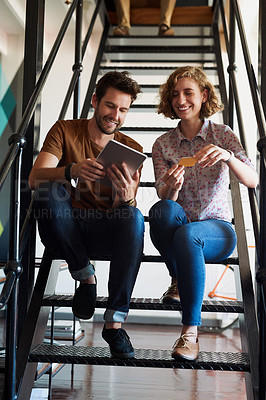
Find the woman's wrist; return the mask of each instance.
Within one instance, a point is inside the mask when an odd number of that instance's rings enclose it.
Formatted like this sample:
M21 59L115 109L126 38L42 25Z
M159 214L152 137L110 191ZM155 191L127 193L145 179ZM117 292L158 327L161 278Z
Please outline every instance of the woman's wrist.
M224 161L226 164L229 164L232 160L234 158L234 154L233 151L229 150L226 150L230 155L228 159Z

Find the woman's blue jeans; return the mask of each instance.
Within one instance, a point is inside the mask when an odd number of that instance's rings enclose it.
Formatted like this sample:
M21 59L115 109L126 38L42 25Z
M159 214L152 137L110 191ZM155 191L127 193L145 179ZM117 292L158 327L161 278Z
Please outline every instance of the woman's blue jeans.
M111 256L108 286L109 295L105 315L105 321L112 321L123 322L127 315L131 296L139 269L143 252L144 220L143 216L137 208L129 206L124 206L108 211L88 209L84 210L72 208L70 195L63 185L55 182L41 185L36 194L35 201L35 216L38 221L39 232L43 244L58 257L64 259L68 264L69 270L73 278L80 281L85 279L94 273L94 269L88 260L91 255Z
M205 285L205 262L215 263L227 258L233 251L237 243L236 234L230 222L212 219L194 222L189 223L184 210L179 204L171 200L162 200L155 204L151 209L149 215L151 240L160 253L165 261L171 277L177 278L178 287L182 306L182 324L189 326L201 325L201 310Z

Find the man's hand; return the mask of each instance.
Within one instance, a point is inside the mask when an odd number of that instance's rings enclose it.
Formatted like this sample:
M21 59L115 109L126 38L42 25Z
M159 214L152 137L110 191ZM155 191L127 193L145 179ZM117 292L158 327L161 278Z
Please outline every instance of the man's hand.
M120 169L114 164L107 168L107 175L116 191L116 198L114 202L115 204L118 199L121 204L135 198L137 188L139 184L140 176L139 171L136 171L132 177L127 167L126 163L122 163Z
M71 174L74 179L81 178L79 179L90 181L92 182L103 178L106 174L104 167L98 162L94 159L89 159L89 158L73 165L71 170Z

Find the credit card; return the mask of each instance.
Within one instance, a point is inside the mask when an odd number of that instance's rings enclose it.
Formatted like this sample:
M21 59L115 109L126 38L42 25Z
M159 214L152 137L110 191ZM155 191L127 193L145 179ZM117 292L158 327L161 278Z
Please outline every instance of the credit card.
M191 157L182 157L179 162L178 165L181 165L186 167L193 166L196 164L197 160L195 158Z

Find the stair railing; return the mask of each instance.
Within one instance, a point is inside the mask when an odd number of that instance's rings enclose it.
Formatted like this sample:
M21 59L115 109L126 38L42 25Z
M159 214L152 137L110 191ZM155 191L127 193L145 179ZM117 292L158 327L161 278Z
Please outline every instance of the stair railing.
M238 2L238 0L230 0L230 26L229 35L224 9L223 0L216 0L215 5L214 19L216 23L220 14L225 42L229 61L228 71L230 80L229 95L229 124L232 128L233 122L234 104L236 112L240 137L242 144L246 150L246 143L245 134L236 80L236 74L237 68L235 64L235 29L237 24L245 65L247 75L260 139L256 145L260 153L260 201L258 205L256 194L254 189L248 189L250 206L255 240L258 265L256 265L256 276L258 295L258 301L257 305L259 329L259 360L258 393L253 394L260 400L265 400L266 390L266 370L265 366L266 348L266 307L265 303L266 285L266 250L265 246L266 234L266 189L265 180L266 174L265 170L266 152L266 122L255 74L248 47L242 18Z
M82 69L82 61L98 14L104 21L104 34L106 38L109 27L109 22L103 0L98 0L87 32L85 38L82 49L81 48L81 32L82 20L83 0L73 0L71 5L64 19L52 48L23 114L20 124L16 132L9 137L9 148L5 158L0 167L0 192L9 172L11 173L10 206L9 251L8 250L9 258L4 269L6 279L0 295L0 309L7 305L6 320L6 346L5 369L5 399L13 399L17 398L16 391L17 387L16 372L16 356L18 336L17 324L18 302L18 284L19 278L23 271L21 260L27 241L32 222L32 209L33 197L21 229L20 228L20 195L22 152L26 144L27 130L31 119L36 109L37 103L45 84L73 15L76 9L75 63L73 67L73 76L60 115L63 119L71 98L74 91L73 113L74 118L78 118L80 105L80 95L79 80Z

